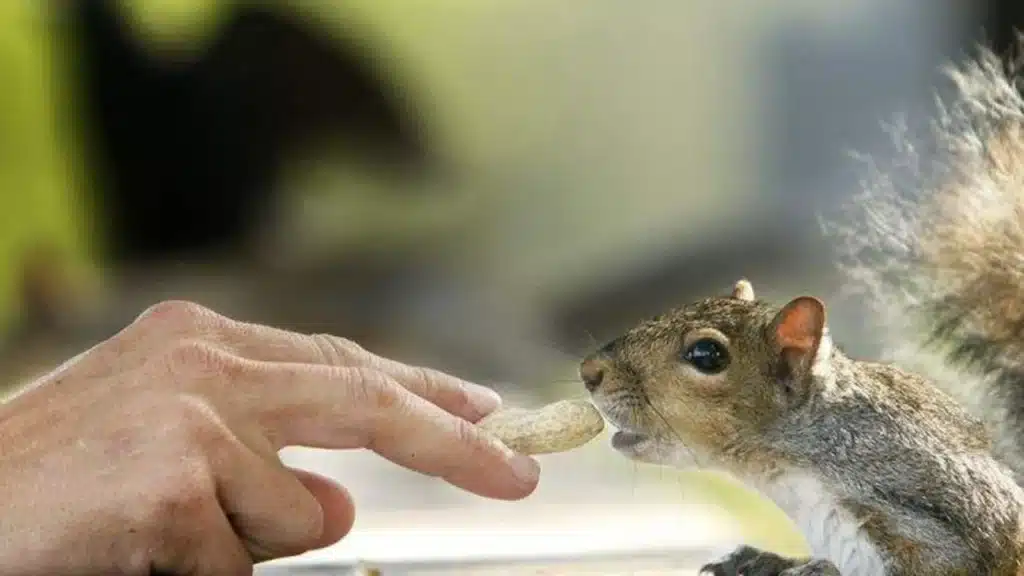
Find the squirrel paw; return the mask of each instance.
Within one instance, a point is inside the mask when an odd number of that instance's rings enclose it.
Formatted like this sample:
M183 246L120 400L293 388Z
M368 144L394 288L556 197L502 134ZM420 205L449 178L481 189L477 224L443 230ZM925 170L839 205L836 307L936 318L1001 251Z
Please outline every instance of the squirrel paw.
M701 567L699 574L713 576L840 576L837 567L827 560L813 559L792 559L748 546L739 546L733 552L716 562L710 563Z

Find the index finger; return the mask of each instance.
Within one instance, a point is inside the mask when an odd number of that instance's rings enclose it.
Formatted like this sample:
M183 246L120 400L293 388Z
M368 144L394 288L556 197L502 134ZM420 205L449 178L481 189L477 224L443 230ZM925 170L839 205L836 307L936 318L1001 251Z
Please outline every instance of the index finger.
M530 494L537 486L539 470L536 461L525 455L516 454L469 422L408 391L385 373L365 368L342 368L317 365L254 363L259 365L248 382L259 391L258 398L248 408L277 447L298 446L332 449L367 448L399 465L421 473L442 478L456 486L485 497L504 499L520 499Z
M307 335L265 325L239 321L217 315L215 319L217 328L208 331L204 336L244 358L266 362L281 362L346 367L366 366L386 374L409 391L459 417L475 422L497 409L501 403L500 397L492 390L437 370L407 364L379 356L346 339L326 334Z

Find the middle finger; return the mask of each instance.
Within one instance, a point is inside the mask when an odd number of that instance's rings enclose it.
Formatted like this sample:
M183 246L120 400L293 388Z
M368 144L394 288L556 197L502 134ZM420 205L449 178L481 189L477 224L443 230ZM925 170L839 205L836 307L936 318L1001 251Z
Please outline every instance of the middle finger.
M264 362L307 364L348 368L365 367L385 374L409 391L458 417L475 422L498 408L501 403L500 397L490 389L433 369L406 364L371 353L350 340L326 334L307 335L259 324L231 321L225 328L212 335L216 342L243 358Z

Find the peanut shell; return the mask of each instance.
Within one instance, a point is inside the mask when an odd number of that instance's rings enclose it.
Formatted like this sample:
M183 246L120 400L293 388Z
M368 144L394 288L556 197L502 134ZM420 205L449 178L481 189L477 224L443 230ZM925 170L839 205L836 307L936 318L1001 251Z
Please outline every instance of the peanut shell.
M527 409L511 407L499 409L478 422L478 426L499 439L514 452L529 455L547 454L568 451L579 447L596 438L604 429L604 419L594 405L587 400L576 399L559 401L536 409Z

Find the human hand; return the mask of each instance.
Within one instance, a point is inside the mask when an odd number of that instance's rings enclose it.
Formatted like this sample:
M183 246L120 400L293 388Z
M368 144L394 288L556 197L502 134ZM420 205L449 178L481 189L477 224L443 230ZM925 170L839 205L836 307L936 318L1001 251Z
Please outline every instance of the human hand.
M344 339L323 335L309 336L228 319L196 304L167 301L148 310L124 330L47 375L0 408L0 543L0 574L165 574L214 575L251 574L255 562L297 554L337 542L351 529L355 509L348 493L325 477L283 466L277 451L291 445L335 449L367 448L405 467L433 476L485 497L516 500L532 493L538 480L537 463L484 436L472 424L501 403L492 391L430 369L413 367L377 356Z

